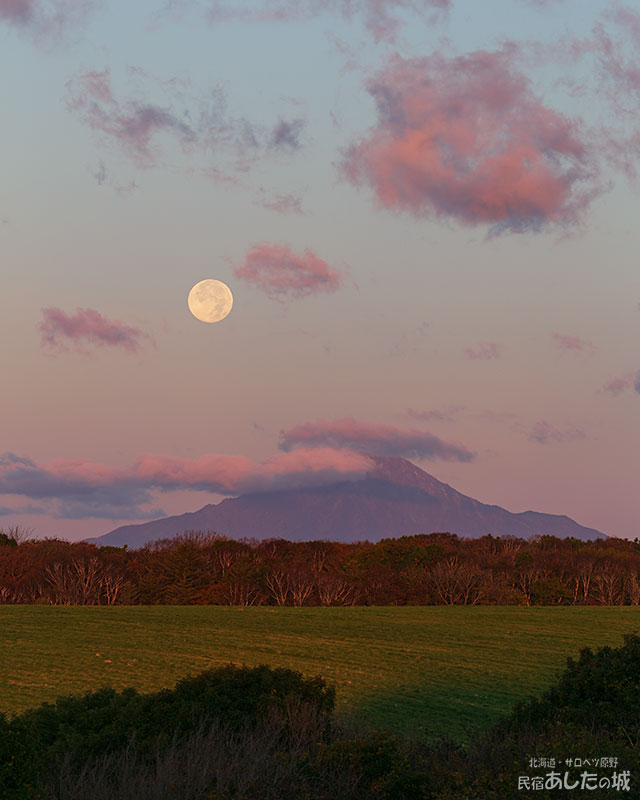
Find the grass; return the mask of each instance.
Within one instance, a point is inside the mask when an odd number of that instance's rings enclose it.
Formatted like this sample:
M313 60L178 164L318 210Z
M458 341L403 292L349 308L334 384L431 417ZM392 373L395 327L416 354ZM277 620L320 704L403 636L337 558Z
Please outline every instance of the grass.
M130 685L144 692L172 686L181 677L227 663L289 667L310 675L320 674L338 689L337 712L356 712L383 727L398 731L410 726L464 741L509 710L514 702L545 691L570 656L577 656L582 647L620 646L623 634L640 630L640 607L450 607L246 608L210 606L96 607L6 606L0 606L0 711L17 712L64 694L79 693L107 685L119 689Z

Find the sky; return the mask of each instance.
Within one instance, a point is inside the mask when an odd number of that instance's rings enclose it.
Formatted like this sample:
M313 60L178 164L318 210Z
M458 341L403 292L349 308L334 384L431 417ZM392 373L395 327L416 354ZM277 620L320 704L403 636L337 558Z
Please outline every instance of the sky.
M317 485L364 476L374 455L401 455L468 496L509 509L564 514L614 537L640 536L637 488L640 469L640 284L637 267L640 142L640 14L634 4L577 0L143 0L130 5L106 0L0 0L0 97L3 113L0 249L3 312L0 357L0 527L19 525L35 536L77 540L105 533L120 525L190 511L242 492ZM216 324L198 321L186 306L190 288L205 278L225 282L233 294L233 310Z

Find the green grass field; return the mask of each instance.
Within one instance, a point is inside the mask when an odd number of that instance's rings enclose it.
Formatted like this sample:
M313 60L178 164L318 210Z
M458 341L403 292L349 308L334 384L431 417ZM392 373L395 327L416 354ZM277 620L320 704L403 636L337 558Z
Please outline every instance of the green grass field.
M92 607L0 606L0 711L16 712L68 693L79 693L107 685L117 688L132 686L144 692L172 686L178 678L226 663L290 667L309 675L320 674L338 689L337 711L358 711L380 726L398 730L409 726L466 740L477 727L486 725L508 711L515 701L543 692L570 656L577 656L583 646L622 645L622 634L640 630L640 607L455 607L243 608L210 606Z

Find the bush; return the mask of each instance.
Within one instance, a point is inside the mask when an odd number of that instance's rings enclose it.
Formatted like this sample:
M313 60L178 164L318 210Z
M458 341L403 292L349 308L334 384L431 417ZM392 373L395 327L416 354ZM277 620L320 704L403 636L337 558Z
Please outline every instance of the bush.
M640 636L635 633L623 635L624 644L620 648L603 647L594 654L590 648L582 649L578 661L568 658L566 669L560 676L557 684L549 689L541 698L518 704L503 727L506 731L525 726L530 729L542 730L552 724L569 725L596 731L636 747L640 745Z
M28 800L35 796L35 788L38 776L38 753L35 741L29 734L25 727L8 722L3 714L0 714L0 796L4 800Z
M385 731L374 730L360 736L341 736L335 739L324 752L324 762L329 766L347 765L351 770L355 784L359 786L363 796L369 800L428 800L433 797L428 769L431 758L431 749L425 742L421 742L419 748L411 747L409 741L403 741Z
M627 770L631 771L631 790L627 797L640 796L638 777L640 766L640 637L634 633L623 636L624 644L618 648L604 647L594 653L590 648L583 649L578 660L569 659L557 682L539 698L533 698L515 705L510 715L496 725L473 746L468 752L469 774L473 776L475 797L484 799L522 796L516 791L518 775L533 774L527 763L530 757L553 756L558 762L567 758L586 758L617 757L619 764L617 771ZM535 791L538 798L575 797L576 792L572 790ZM595 799L611 797L612 790L588 790L589 797ZM596 770L597 775L610 777L613 770ZM537 772L549 773L543 768ZM565 767L557 770L564 774Z
M631 771L631 790L623 796L637 798L640 766L640 635L628 634L620 648L583 649L578 660L570 659L555 684L539 698L516 704L511 714L465 748L443 739L435 741L364 729L362 722L349 726L332 721L335 693L321 678L307 678L292 670L227 666L178 681L174 689L143 695L130 688L118 693L108 688L79 697L65 697L8 721L0 715L0 797L4 800L112 800L173 800L176 796L197 800L275 800L288 796L304 800L514 800L530 793L518 789L518 776L532 774L529 757L581 758L618 757L618 771ZM582 797L580 790L535 790L538 800ZM587 792L593 800L619 795L615 788ZM597 774L610 776L612 771L599 769ZM573 782L582 770L576 769L570 777Z
M119 693L108 687L80 696L59 697L55 704L44 704L17 717L8 725L11 732L26 731L36 744L46 764L61 763L65 758L75 764L82 764L88 759L121 750L133 738L139 753L150 753L156 745L190 733L213 721L220 721L234 730L277 712L285 720L293 702L326 716L333 708L336 693L319 678L305 678L300 673L285 669L272 669L266 666L252 668L230 665L178 681L174 689L150 694L140 694L130 687Z

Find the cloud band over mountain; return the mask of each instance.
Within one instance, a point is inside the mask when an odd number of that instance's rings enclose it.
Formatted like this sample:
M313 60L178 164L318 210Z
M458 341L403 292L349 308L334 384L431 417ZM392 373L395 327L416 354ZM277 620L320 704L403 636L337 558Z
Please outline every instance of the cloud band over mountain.
M360 453L324 448L277 454L259 463L241 455L209 454L193 459L181 458L158 454L141 455L131 467L117 468L86 460L58 460L39 464L30 459L7 453L0 457L0 494L14 495L40 501L55 501L57 517L140 518L163 515L158 509L146 510L139 507L152 502L152 491L192 490L228 495L317 486L361 478L373 465L371 459Z
M350 417L332 421L320 419L313 422L307 422L280 432L279 446L281 450L288 452L300 447L310 448L319 447L342 448L374 455L467 462L472 461L476 455L462 444L442 440L433 434L414 429L402 429L389 425L361 422Z

